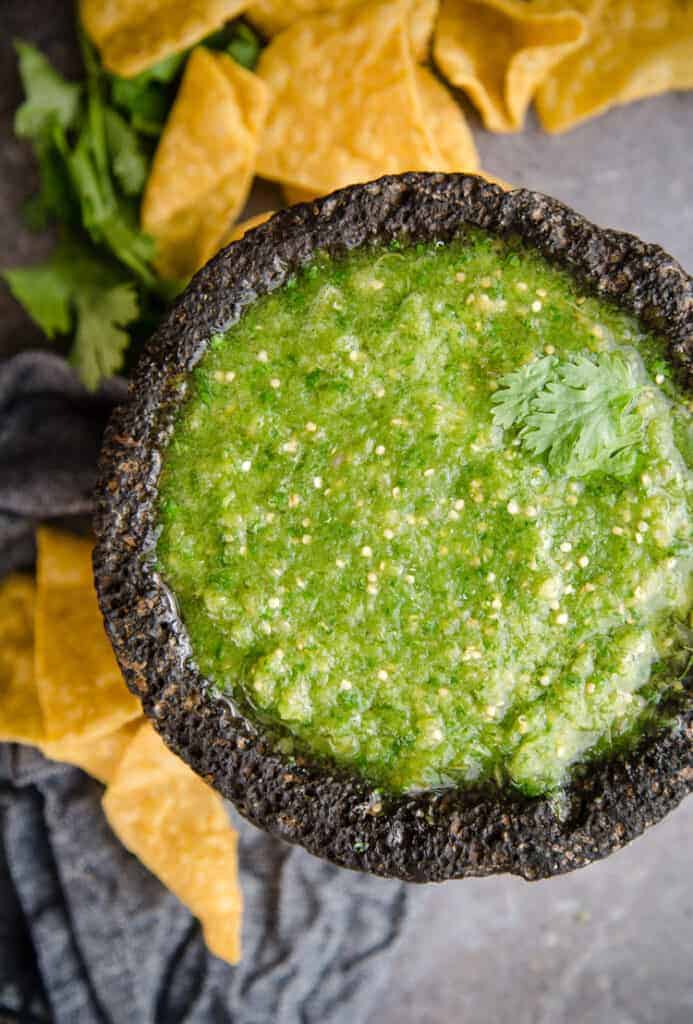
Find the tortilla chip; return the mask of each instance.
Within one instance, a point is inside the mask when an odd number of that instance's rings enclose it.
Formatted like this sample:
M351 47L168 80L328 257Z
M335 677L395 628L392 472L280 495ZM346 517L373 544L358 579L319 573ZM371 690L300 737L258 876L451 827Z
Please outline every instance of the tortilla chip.
M34 626L35 586L31 577L13 573L0 583L0 740L13 742L36 743L43 737L43 720L34 678Z
M614 106L673 90L693 88L693 3L687 0L597 0L592 3L588 41L554 70L537 95L537 109L544 128L551 132L563 131Z
M479 110L486 128L498 132L516 131L522 127L527 110L537 90L550 70L583 43L587 33L586 20L576 8L586 0L539 0L443 0L434 40L434 59L446 78L454 85L465 90Z
M240 0L80 0L80 16L86 31L100 52L102 62L109 71L124 77L134 76L164 58L192 46L241 12L246 5Z
M157 242L156 266L162 276L175 279L188 277L218 251L221 240L245 203L252 182L259 136L263 127L268 105L267 89L263 81L226 55L199 47L191 55L175 102L156 151L142 206L142 226Z
M265 222L273 215L275 211L265 211L236 224L230 230L222 242L220 248L230 244L235 241L239 240L249 231Z
M201 922L206 945L213 954L228 963L235 964L241 960L241 946L242 902L234 913L197 915Z
M439 12L440 0L410 0L408 25L413 58L417 62L421 63L429 60L435 22Z
M84 537L51 528L45 527L37 531L38 560L37 573L37 581L49 585L66 586L93 590L94 585L93 570L91 558L92 542Z
M34 666L38 696L43 715L46 742L84 740L113 732L142 713L139 703L126 687L105 632L94 589L91 567L92 540L78 538L54 529L42 528L37 533L38 550Z
M496 185L505 191L511 191L517 186L514 186L502 179L487 172L482 169L476 172L488 182Z
M133 739L143 720L140 716L111 733L85 740L66 739L40 743L40 748L45 755L53 760L75 765L104 784L110 782L125 751Z
M318 193L313 192L289 185L285 185L282 189L283 194L286 201L287 205L294 205L305 202L310 202L319 197Z
M290 26L300 19L313 14L338 12L361 5L364 0L289 0L285 4L279 0L258 0L247 10L246 15L260 30L266 37L271 37ZM432 33L439 6L439 0L409 0L410 12L409 25L412 48L415 60L422 62L428 58Z
M303 18L314 14L339 12L359 5L363 0L288 0L284 3L279 0L257 0L246 10L246 16L267 38L271 38Z
M103 799L104 810L111 826L124 845L144 863L200 920L210 949L218 956L232 963L240 959L240 932L242 901L237 872L237 835L231 827L221 798L179 758L169 751L151 726L146 722L140 728L124 755Z
M407 170L451 170L450 166L428 126L415 72L408 23L410 6L403 2L375 2L335 14L323 14L304 19L277 36L263 52L257 71L271 88L272 100L258 159L258 174L314 194L324 194L349 184Z
M445 164L445 169L451 172L475 170L478 166L478 156L472 132L459 105L446 87L428 68L416 67L415 72L424 118L432 143L437 145Z

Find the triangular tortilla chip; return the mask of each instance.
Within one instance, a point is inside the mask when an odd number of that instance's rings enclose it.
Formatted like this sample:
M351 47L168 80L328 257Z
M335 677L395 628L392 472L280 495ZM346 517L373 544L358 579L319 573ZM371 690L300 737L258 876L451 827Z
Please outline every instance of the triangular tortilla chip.
M240 957L240 933L242 898L238 882L237 859L237 835L230 824L221 798L179 758L167 748L151 726L147 723L141 726L121 761L103 799L104 811L116 835L201 921L208 945L215 954L234 964Z
M235 964L241 960L241 946L242 902L236 911L229 913L197 915L200 920L206 945L213 954L228 963Z
M313 201L320 194L289 185L285 185L282 189L283 194L286 201L287 205L295 205L301 203Z
M336 12L359 6L364 0L286 0L257 0L246 12L246 16L256 25L265 36L271 37L287 28L300 19L313 14ZM409 0L410 15L409 26L414 59L420 62L425 61L428 57L435 19L439 9L439 0Z
M34 677L34 627L35 585L30 577L13 573L0 583L0 740L36 744L43 738L43 719Z
M614 106L673 90L693 88L693 4L688 0L598 0L592 4L588 41L554 70L537 95L537 108L544 128L551 132L563 131Z
M239 240L249 231L265 222L272 216L275 211L265 211L236 224L231 228L227 235L222 241L220 248L230 244L235 241Z
M35 635L35 667L36 686L44 720L44 737L47 742L66 740L85 740L113 732L141 714L140 703L127 689L106 635L94 588L91 570L92 540L78 538L54 529L42 528L37 533L38 550Z
M116 769L126 750L143 721L141 716L110 733L88 739L48 741L38 744L45 755L53 760L75 765L103 783L108 783L114 776Z
M124 77L134 76L164 58L190 47L240 13L246 5L242 0L80 0L80 16L86 31L100 52L103 64L109 71Z
M522 127L527 110L537 90L550 70L580 45L586 37L586 21L575 8L582 2L557 2L553 0L443 0L434 39L434 59L445 77L454 85L466 91L479 110L485 125L489 130L499 132L515 131Z
M264 122L268 104L267 88L262 80L226 55L199 47L189 59L179 91L157 149L142 205L142 226L157 242L156 267L163 276L176 279L188 277L218 251L221 240L245 203L254 172L258 141Z
M36 684L34 665L34 626L36 587L33 580L27 576L16 574L8 577L0 583L0 740L36 745L51 759L76 765L103 782L107 782L140 723L139 718L110 733L89 739L46 741L43 715ZM56 550L48 548L49 573L56 574ZM81 553L72 565L73 575L83 573L84 560ZM77 550L72 537L66 540L65 549Z
M258 174L314 194L324 194L342 186L408 170L447 170L451 169L431 131L417 81L408 26L409 4L372 2L348 11L305 18L276 37L263 53L257 71L271 89L272 101L258 160Z
M423 111L424 118L432 144L437 145L442 157L447 171L451 172L476 170L478 166L478 156L472 132L460 107L448 89L427 67L415 67L415 76Z

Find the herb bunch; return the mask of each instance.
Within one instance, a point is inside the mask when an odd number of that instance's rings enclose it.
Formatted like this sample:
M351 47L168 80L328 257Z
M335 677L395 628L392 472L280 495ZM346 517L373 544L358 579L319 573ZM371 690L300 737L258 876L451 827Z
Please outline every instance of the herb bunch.
M15 41L25 99L15 113L14 134L32 144L39 170L40 190L24 206L25 223L35 231L56 225L59 241L50 258L42 264L5 270L2 274L12 293L49 339L69 338L69 359L89 390L124 367L127 354L151 333L169 302L184 282L163 280L154 267L155 242L138 228L139 204L157 144L173 101L188 51L174 54L133 78L125 79L106 72L86 36L77 26L85 75L83 81L71 82L61 76L41 52L27 42ZM246 67L253 67L259 55L259 40L248 26L238 21L203 41L205 45L224 50Z

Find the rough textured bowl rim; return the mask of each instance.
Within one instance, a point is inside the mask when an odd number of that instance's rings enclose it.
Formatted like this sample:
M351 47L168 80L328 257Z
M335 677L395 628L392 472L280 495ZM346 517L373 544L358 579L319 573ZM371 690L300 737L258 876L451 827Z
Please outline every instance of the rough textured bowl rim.
M660 819L693 789L693 693L688 680L670 727L626 754L593 765L571 783L560 813L552 801L490 790L448 790L384 798L364 780L323 761L289 759L277 751L263 731L213 694L192 661L190 645L173 598L154 568L157 484L162 455L185 390L188 373L204 352L211 335L231 325L258 296L275 289L320 249L334 254L395 238L416 241L450 238L469 224L502 236L518 236L557 265L569 269L592 292L610 298L664 335L685 386L690 388L693 359L693 282L670 255L627 234L598 228L558 201L525 189L506 192L476 176L409 173L347 188L322 199L285 210L218 254L192 281L148 344L134 376L129 403L116 410L104 439L97 490L95 580L106 627L126 681L166 743L253 823L342 866L411 881L434 881L508 871L532 880L568 871L610 854Z

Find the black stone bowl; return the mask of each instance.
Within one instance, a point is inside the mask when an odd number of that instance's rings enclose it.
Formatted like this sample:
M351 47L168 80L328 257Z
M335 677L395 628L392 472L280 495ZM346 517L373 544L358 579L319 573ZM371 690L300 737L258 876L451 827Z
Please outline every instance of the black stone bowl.
M693 687L689 677L664 731L643 739L634 751L591 764L575 776L559 813L554 803L495 789L452 789L389 797L380 795L366 781L325 761L283 757L264 730L214 694L195 666L188 637L171 593L155 570L157 484L162 457L186 389L188 373L204 353L211 335L232 325L257 297L277 288L320 249L337 255L356 247L398 239L420 241L451 239L464 225L474 225L501 236L518 236L554 263L571 271L586 289L614 301L668 338L670 356L685 386L690 389L693 366L693 282L667 253L626 234L600 229L554 199L524 190L506 192L473 176L411 173L341 190L321 200L284 210L215 257L194 279L150 341L135 373L129 403L114 413L101 455L96 523L95 578L106 627L126 681L168 746L255 824L340 865L417 882L512 872L533 880L565 872L610 854L664 816L693 788Z

